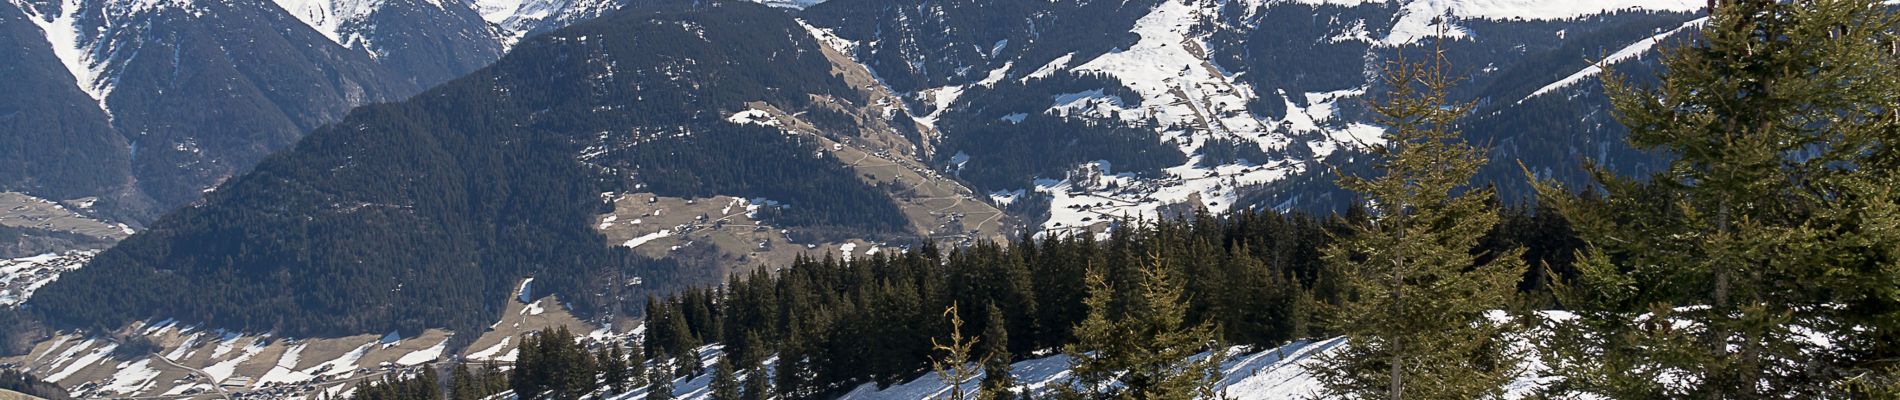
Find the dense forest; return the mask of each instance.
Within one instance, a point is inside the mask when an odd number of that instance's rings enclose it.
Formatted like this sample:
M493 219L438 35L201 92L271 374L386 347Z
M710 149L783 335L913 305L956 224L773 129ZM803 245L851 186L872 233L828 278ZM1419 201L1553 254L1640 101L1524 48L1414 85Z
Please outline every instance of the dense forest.
M1174 144L1164 143L1155 129L1156 122L1129 123L1116 116L1059 115L1052 111L1061 97L1106 99L1129 109L1141 107L1141 97L1115 77L1094 73L1063 72L1024 80L1004 80L988 86L968 88L943 114L940 129L954 133L944 137L935 161L955 169L958 177L985 191L1027 189L1035 178L1060 178L1077 164L1100 160L1108 161L1114 173L1128 173L1157 178L1164 168L1181 165L1187 159Z
M1328 265L1320 251L1367 217L1362 212L1324 218L1264 211L1218 215L1201 214L1185 219L1142 225L1125 225L1101 241L1091 237L1032 239L946 250L927 246L896 254L842 260L832 257L802 258L784 268L732 276L726 284L648 300L644 333L636 343L582 341L563 329L525 334L507 387L526 398L573 399L592 393L625 393L655 384L713 373L714 391L724 384L732 395L800 399L833 397L867 382L886 386L930 372L941 355L936 343L954 330L983 340L968 361L996 368L1086 340L1083 329L1097 308L1112 321L1127 318L1150 306L1142 296L1148 270L1164 270L1178 285L1183 326L1209 326L1209 337L1221 343L1267 347L1336 334L1320 321L1325 305L1344 297L1336 268ZM1521 254L1525 261L1567 272L1570 259L1550 255L1571 253L1576 245L1564 221L1526 208L1502 207L1502 223L1473 250L1474 257L1513 248L1543 249ZM361 392L402 394L422 391L414 379L435 381L434 375L380 384ZM493 389L492 378L476 372L470 385L451 378L448 388L471 394ZM702 345L723 344L722 359L710 367L701 364ZM957 323L945 318L945 309L961 305ZM430 399L461 398L430 391ZM1525 282L1546 281L1539 276L1527 276Z

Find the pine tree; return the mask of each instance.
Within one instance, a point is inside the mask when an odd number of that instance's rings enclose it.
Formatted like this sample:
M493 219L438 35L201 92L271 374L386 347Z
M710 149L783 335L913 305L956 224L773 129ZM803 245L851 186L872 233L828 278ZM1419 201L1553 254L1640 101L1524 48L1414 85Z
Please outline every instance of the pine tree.
M734 360L737 367L744 369L751 369L760 366L768 353L767 343L760 337L757 331L752 330L748 330L744 337L744 342L741 347L742 351L735 352Z
M654 365L650 368L647 379L649 383L648 390L645 400L672 400L674 390L672 369L668 363L668 358L663 350L657 350L653 361Z
M1330 327L1346 335L1350 345L1321 357L1322 365L1314 373L1331 395L1364 398L1464 399L1496 398L1521 367L1508 346L1511 325L1488 320L1486 312L1508 307L1524 269L1517 251L1492 255L1482 264L1472 250L1500 218L1488 204L1493 194L1488 190L1465 187L1485 158L1485 150L1463 143L1455 124L1472 108L1470 103L1452 103L1447 97L1456 80L1441 49L1417 65L1400 59L1384 67L1384 82L1391 90L1386 99L1371 106L1387 129L1382 143L1367 143L1381 176L1369 178L1340 173L1339 185L1362 195L1371 212L1370 220L1326 249L1326 260L1339 271L1346 292L1342 302L1329 312Z
M520 344L517 348L517 357L516 368L512 370L510 382L512 390L521 398L527 400L540 399L547 390L546 374L547 369L542 360L541 337L548 332L544 331L540 333L527 333L519 337Z
M679 355L674 362L677 367L676 376L687 377L696 375L703 371L703 365L698 356L698 349L701 345L701 341L691 330L684 315L678 307L668 307L669 314L666 320L666 329L670 332L668 336L672 340L667 345L667 353Z
M547 370L546 375L552 379L549 383L553 398L557 400L571 400L578 399L597 388L595 358L576 342L576 337L563 325L550 334L545 334L539 349L543 352L542 358Z
M770 385L770 379L763 366L759 366L751 369L744 378L743 400L767 400L771 398L772 392Z
M604 350L599 353L600 359L599 363L602 371L603 379L607 384L612 394L625 393L629 388L628 369L627 362L622 352L620 344L610 342Z
M976 376L976 369L971 366L970 353L978 341L976 338L965 338L961 333L963 322L958 311L958 307L954 303L943 312L951 325L951 332L947 343L943 343L932 337L933 351L941 352L944 356L932 358L931 365L939 380L951 389L942 399L949 400L967 400L971 398L963 388L963 384Z
M741 389L731 357L727 356L718 361L710 384L711 396L712 400L741 400Z
M1210 399L1218 397L1214 386L1221 378L1220 364L1227 356L1216 340L1217 327L1210 325L1189 326L1186 321L1188 303L1178 270L1156 253L1151 253L1135 272L1136 296L1130 296L1130 308L1117 319L1111 316L1114 291L1101 272L1093 270L1086 276L1089 288L1087 317L1075 327L1076 342L1064 347L1064 353L1071 357L1072 381L1059 388L1061 399L1143 399L1166 400ZM1206 356L1198 355L1202 350L1209 350Z
M1874 398L1841 394L1867 387L1856 382L1894 381L1893 368L1900 353L1900 248L1900 232L1892 228L1900 218L1900 160L1894 153L1900 139L1900 58L1894 31L1900 24L1891 9L1876 0L1719 1L1699 40L1666 53L1660 85L1645 88L1613 72L1602 75L1632 147L1675 155L1668 169L1642 180L1621 178L1598 170L1603 199L1579 198L1550 183L1540 184L1540 195L1560 210L1587 243L1572 280L1552 285L1558 297L1578 318L1547 321L1558 334L1544 344L1549 364L1567 379L1560 389L1614 398ZM1812 341L1808 331L1835 340L1830 349Z
M624 372L628 388L646 387L648 374L647 363L647 358L642 346L636 344L628 347L628 353L626 357L626 371Z
M450 388L447 399L454 400L466 399L472 397L477 390L474 386L477 382L465 363L458 363L452 368L450 376Z
M1015 384L1011 369L1012 356L1009 350L1009 341L1005 321L1002 316L1002 311L993 303L989 303L986 311L988 315L984 332L980 339L984 345L983 372L985 376L982 382L977 398L981 400L1005 400L1014 398L1013 388Z

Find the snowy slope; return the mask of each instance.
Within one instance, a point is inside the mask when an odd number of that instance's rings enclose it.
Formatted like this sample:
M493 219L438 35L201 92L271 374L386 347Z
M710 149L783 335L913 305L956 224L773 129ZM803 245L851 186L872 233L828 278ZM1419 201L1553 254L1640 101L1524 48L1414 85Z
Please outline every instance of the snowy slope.
M826 0L750 0L752 1L775 7L801 9L822 3Z
M473 0L473 5L485 21L499 28L502 44L509 47L527 35L552 30L576 22L597 17L620 8L623 4L617 0Z
M1348 344L1344 337L1323 340L1294 342L1275 349L1254 350L1238 347L1231 349L1221 368L1223 378L1215 386L1226 398L1236 400L1288 400L1320 398L1322 386L1308 371L1319 362L1318 357L1341 349ZM1071 378L1069 356L1059 354L1012 363L1012 374L1019 386L1015 390L1040 397L1049 395ZM863 384L840 396L840 400L927 400L943 398L949 393L951 387L934 374L925 375L881 389L874 383ZM711 400L709 386L712 373L706 373L675 380L673 396L681 400ZM1531 362L1524 376L1506 385L1506 399L1522 399L1550 380L1538 375L1541 367ZM721 346L711 345L700 349L699 356L709 372L713 370L721 355ZM612 400L634 400L646 398L646 388L638 388L630 392L603 397ZM975 393L984 377L980 371L976 376L959 384L966 393ZM764 370L769 371L777 359L768 359ZM513 393L505 393L500 396L505 398Z
M1163 122L1162 138L1180 143L1182 152L1191 155L1211 139L1229 139L1273 150L1296 146L1309 146L1319 158L1343 148L1343 143L1297 141L1283 134L1269 133L1282 124L1314 130L1330 115L1329 103L1354 96L1337 94L1281 120L1263 120L1246 109L1246 104L1256 96L1255 89L1241 82L1207 58L1205 39L1193 31L1211 11L1204 5L1185 0L1169 0L1161 3L1131 29L1141 40L1128 49L1112 52L1070 68L1074 71L1104 73L1116 77L1143 97L1140 110L1122 110L1118 102L1096 101L1078 107L1078 98L1057 97L1050 113L1108 115L1113 113L1132 123L1151 118ZM1237 203L1236 186L1268 183L1311 168L1294 160L1254 160L1257 164L1239 164L1205 167L1197 155L1181 166L1166 169L1172 177L1154 182L1116 173L1106 162L1093 167L1103 174L1093 179L1043 180L1035 189L1053 196L1051 218L1041 226L1045 231L1065 231L1118 217L1155 217L1163 205L1189 202L1218 213ZM1360 141L1377 142L1378 128L1353 125L1344 131L1358 132ZM1107 187L1126 188L1114 191L1094 190Z
M26 301L39 288L57 279L61 273L79 268L97 254L98 250L84 250L53 254L46 254L29 257L10 259L0 259L0 307L13 307Z
M1662 44L1665 40L1685 31L1699 27L1707 23L1708 18L1702 18L1685 23L1679 28L1639 41L1612 54L1600 61L1596 64L1575 73L1563 79L1545 86L1527 96L1525 100L1575 85L1603 72L1605 66L1611 65L1638 58L1650 53L1657 45Z
M1126 29L1138 39L1095 56L1047 49L1015 55L1020 46L1011 42L950 44L986 49L1002 68L958 74L949 83L904 94L932 112L914 117L931 128L968 92L1006 80L1020 82L1064 72L1112 75L1141 98L1129 100L1107 95L1107 89L1076 88L1069 93L1052 93L1047 108L1000 111L985 120L1016 124L1035 114L1110 120L1129 126L1152 126L1163 142L1174 143L1189 159L1158 177L1138 177L1101 160L1080 165L1065 176L1037 176L1029 187L983 188L998 193L1037 192L1050 200L1048 217L1037 228L1045 232L1098 232L1103 222L1127 217L1152 218L1186 203L1218 212L1260 200L1245 190L1273 186L1326 168L1325 163L1349 161L1356 148L1380 142L1383 129L1371 123L1363 104L1383 91L1369 78L1392 51L1438 33L1433 20L1450 16L1446 34L1482 51L1527 56L1561 47L1565 30L1550 28L1556 35L1536 37L1477 37L1566 26L1584 31L1594 29L1593 23L1625 24L1638 18L1603 15L1631 11L1695 13L1706 3L1700 0L1236 0L1239 4L1183 0L1161 0ZM1254 20L1277 7L1317 7L1318 43L1330 43L1329 52L1361 46L1363 65L1326 64L1338 72L1350 67L1358 83L1303 83L1308 71L1281 72L1278 65L1233 65L1235 52L1248 57L1263 47L1236 41L1259 40L1248 32L1287 29ZM1199 151L1214 140L1256 146L1269 158L1216 165L1204 161ZM830 40L864 58L875 54L864 50L908 34L931 35L935 32L881 32L873 36ZM1612 61L1631 60L1651 51L1656 41L1684 30L1692 24L1651 37L1625 39ZM960 65L936 65L926 58L905 58L911 70L955 68ZM1537 93L1563 89L1594 74L1586 69ZM1275 87L1255 87L1260 75L1282 76L1266 82ZM969 155L946 157L956 171ZM1499 25L1519 23L1535 27L1503 29ZM1533 86L1509 96L1524 96ZM1465 26L1487 28L1479 33ZM1308 10L1291 8L1292 15Z
M381 2L380 0L272 0L287 12L333 42L348 48L359 48L363 46L365 38L353 29L346 29L346 25L357 25L365 21Z

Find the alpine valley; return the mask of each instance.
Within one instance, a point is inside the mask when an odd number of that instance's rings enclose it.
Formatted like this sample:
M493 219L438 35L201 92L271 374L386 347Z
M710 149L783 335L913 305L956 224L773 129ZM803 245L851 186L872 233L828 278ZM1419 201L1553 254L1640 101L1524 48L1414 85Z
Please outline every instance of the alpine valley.
M1530 203L1537 195L1526 175L1579 187L1594 183L1586 163L1634 176L1667 168L1666 153L1631 149L1597 75L1656 76L1660 50L1696 39L1708 18L1701 0L203 0L0 0L0 299L1 362L85 398L336 398L377 379L442 372L455 363L525 364L522 334L560 326L598 342L649 337L655 304L728 304L702 289L757 274L925 257L942 266L988 251L1022 260L1063 256L1020 244L1082 237L1071 251L1138 252L1109 243L1130 229L1220 215L1344 214L1356 201L1334 179L1374 168L1367 154L1388 132L1368 103L1393 91L1380 77L1390 62L1444 56L1462 79L1450 96L1473 107L1460 122L1465 139L1490 149L1473 181L1493 187L1504 204ZM1303 398L1318 384L1302 368L1344 339L1276 337L1233 349L1218 389L1239 399ZM952 387L919 364L884 375L842 378L811 397L936 399ZM1071 373L1057 340L1012 333L1018 384L1048 393ZM1338 221L1288 217L1267 224L1322 241ZM1252 252L1269 263L1320 258L1288 241ZM673 389L680 397L711 397L713 372L683 377ZM1191 224L1216 247L1254 225ZM692 351L712 365L738 343L705 337ZM1042 326L1036 310L1006 310L1012 326ZM1517 396L1545 382L1530 374L1511 386ZM716 317L687 317L701 333ZM953 287L944 299L987 288ZM1285 272L1315 286L1318 274Z

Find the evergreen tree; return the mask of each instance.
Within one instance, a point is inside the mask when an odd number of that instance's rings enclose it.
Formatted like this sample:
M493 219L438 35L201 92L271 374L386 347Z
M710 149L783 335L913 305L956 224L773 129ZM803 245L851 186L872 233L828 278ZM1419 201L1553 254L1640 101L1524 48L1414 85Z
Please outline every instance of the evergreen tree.
M607 384L612 394L624 393L629 389L628 366L619 344L610 342L604 350L599 353L599 364L602 371L603 379Z
M477 380L468 367L467 363L459 363L454 366L451 372L450 382L451 386L448 398L452 400L462 400L475 398L480 391Z
M1900 58L1894 32L1899 24L1891 8L1875 0L1719 1L1699 40L1667 53L1659 86L1641 87L1616 74L1604 74L1605 84L1633 147L1675 155L1668 168L1644 180L1619 178L1598 170L1603 199L1578 198L1549 183L1539 185L1540 194L1562 212L1589 246L1576 264L1577 277L1553 286L1557 296L1578 318L1547 320L1557 334L1543 345L1549 362L1566 380L1552 391L1620 398L1876 398L1873 388L1896 381L1892 369L1900 355L1900 253L1900 233L1892 228L1900 216L1900 160L1895 151L1900 139ZM1810 340L1811 332L1834 340L1830 347Z
M971 398L962 386L976 375L976 370L971 364L971 351L979 340L975 338L965 338L961 332L963 323L958 311L957 305L953 304L943 312L951 326L948 342L943 344L932 337L933 350L944 354L940 357L933 358L931 362L932 368L939 380L949 387L949 392L941 399L950 400L967 400Z
M646 386L648 373L646 353L643 350L643 346L637 345L628 347L628 351L625 376L629 388L634 388Z
M989 303L987 310L988 318L984 332L980 339L985 349L983 368L984 378L977 397L982 400L1005 400L1014 398L1013 389L1015 385L1011 369L1012 356L1009 350L1009 341L1001 310L993 303Z
M1392 92L1371 107L1387 130L1381 143L1367 144L1381 175L1371 178L1341 174L1339 185L1363 196L1371 219L1326 249L1326 260L1337 268L1347 293L1329 314L1331 326L1351 340L1344 349L1321 357L1323 366L1314 374L1331 394L1364 398L1472 399L1501 397L1504 385L1516 376L1520 364L1507 344L1513 325L1487 319L1486 312L1506 308L1514 298L1517 280L1525 273L1518 251L1481 258L1472 251L1499 220L1489 190L1465 187L1485 159L1485 150L1464 144L1455 124L1472 108L1470 103L1452 103L1447 96L1457 81L1441 49L1417 65L1401 59L1385 66L1383 80Z
M670 342L666 344L666 351L671 354L675 354L679 356L674 362L677 367L676 376L687 377L696 375L703 371L703 366L698 356L698 349L701 345L701 341L692 331L685 316L679 307L667 307L668 313L665 328L669 333Z
M597 388L597 376L594 356L590 354L577 342L575 337L564 325L551 334L546 336L540 348L544 353L543 360L548 362L548 373L552 380L553 398L557 400L576 400Z
M771 398L772 392L768 375L763 367L759 366L751 369L745 376L744 381L743 400L767 400Z
M516 368L512 370L510 382L511 388L521 399L528 400L540 399L547 390L547 369L542 360L541 338L546 332L538 333L532 333L523 334L519 339L520 344L517 348L517 355Z
M718 361L710 384L711 396L712 400L741 400L741 384L738 380L731 357L727 356Z
M655 356L647 378L649 385L645 400L672 400L674 390L672 369L668 363L669 359L663 349L655 352Z
M1186 323L1187 301L1178 271L1158 254L1151 253L1136 273L1136 295L1130 297L1130 307L1117 318L1113 317L1111 307L1114 291L1100 271L1091 271L1086 278L1089 283L1088 316L1075 328L1076 342L1063 348L1071 358L1072 381L1058 388L1063 399L1133 399L1182 400L1216 398L1215 387L1221 376L1219 366L1226 356L1215 339L1216 326L1208 325L1191 326ZM1206 357L1196 356L1202 350L1211 350Z
M760 366L768 353L765 340L759 336L758 331L748 330L744 337L744 341L742 345L734 354L734 359L737 367L745 369L751 369Z

